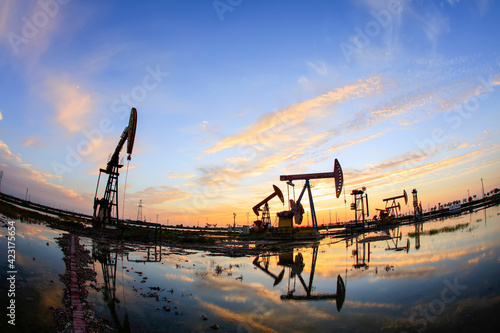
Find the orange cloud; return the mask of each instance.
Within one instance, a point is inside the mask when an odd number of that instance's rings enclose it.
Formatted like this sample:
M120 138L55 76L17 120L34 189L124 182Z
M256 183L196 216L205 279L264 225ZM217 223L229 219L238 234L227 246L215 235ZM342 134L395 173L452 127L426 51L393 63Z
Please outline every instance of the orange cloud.
M194 174L181 174L169 173L168 177L171 179L187 179L192 178L197 176Z
M355 145L375 138L380 137L386 134L392 130L388 128L388 130L371 135L367 137L363 137L345 142L341 143L339 143L331 147L324 151L325 154L328 154L332 152L344 149Z
M25 185L29 185L31 183L36 189L35 191L50 193L56 193L65 198L76 199L80 201L83 199L71 189L66 189L62 186L53 184L49 180L57 178L58 176L38 170L30 164L24 163L20 157L12 153L7 145L0 140L0 152L6 160L10 162L5 165L9 168L9 179L16 178L22 179Z
M168 186L157 186L155 187L149 187L144 190L133 193L127 194L127 199L131 200L135 203L141 199L149 205L153 205L165 203L171 201L180 200L188 198L189 194L186 192L177 188Z
M90 94L86 92L75 83L70 81L68 77L58 78L52 77L45 82L47 92L46 93L46 98L53 103L56 109L56 121L69 132L72 133L83 130L86 126L87 116L93 112L93 102Z
M44 147L39 138L33 135L32 135L28 137L23 141L23 145L27 147L40 148Z
M388 86L394 83L390 80L383 81L381 76L376 76L365 79L361 79L354 84L339 88L312 99L297 103L279 111L265 114L239 134L223 139L210 148L204 151L203 156L211 154L239 145L252 145L273 144L277 142L283 142L290 139L289 129L304 122L311 117L323 118L327 113L325 108L354 99L380 93Z
M21 163L21 159L20 157L15 155L11 152L9 148L4 142L0 140L0 151L5 159L12 159L18 162L19 163Z

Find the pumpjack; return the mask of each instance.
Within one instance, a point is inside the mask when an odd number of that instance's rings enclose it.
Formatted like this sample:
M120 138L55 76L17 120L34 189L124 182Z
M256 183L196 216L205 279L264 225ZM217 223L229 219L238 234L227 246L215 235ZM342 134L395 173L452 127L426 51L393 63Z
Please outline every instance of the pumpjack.
M292 199L289 199L290 206L290 210L284 211L278 213L279 225L276 232L270 238L291 239L320 238L312 194L310 180L315 179L335 178L335 187L336 197L338 198L342 192L343 182L343 173L339 162L335 158L333 172L287 175L280 175L280 181L287 181L288 186L294 186L293 181L298 180L305 180L303 188L296 202ZM312 228L294 228L294 220L297 225L301 225L303 218L304 210L301 201L307 189L309 199L309 203L312 221Z
M401 204L395 200L403 198L406 205L408 202L408 198L407 194L405 190L403 190L403 194L399 196L396 196L384 199L383 200L386 204L385 209L377 209L379 212L380 224L386 224L390 223L397 222L399 217L398 211L401 211Z
M359 223L364 228L366 224L365 217L369 216L368 196L366 192L366 187L362 187L362 190L355 189L350 193L353 197L353 201L351 204L351 210L354 210L355 214L355 221L357 227Z
M269 229L271 222L269 206L268 202L277 196L283 204L284 202L284 197L282 192L277 186L273 185L274 192L267 197L252 208L254 212L258 217L261 210L262 216L261 220L254 221L256 231L261 231Z
M93 227L100 230L107 228L119 228L118 194L118 183L119 169L124 166L120 162L120 152L127 141L127 160L130 161L135 137L137 121L137 110L132 107L128 125L121 135L119 142L107 164L105 169L99 169L99 175L94 199L93 212ZM100 180L102 173L107 174L108 177L103 197L101 199L97 198Z

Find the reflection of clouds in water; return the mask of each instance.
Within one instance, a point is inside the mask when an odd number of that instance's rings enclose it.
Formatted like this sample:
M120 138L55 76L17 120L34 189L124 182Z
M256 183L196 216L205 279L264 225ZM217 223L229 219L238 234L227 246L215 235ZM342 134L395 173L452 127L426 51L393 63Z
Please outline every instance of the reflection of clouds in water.
M184 275L180 274L175 274L167 273L164 275L166 279L172 280L176 280L186 282L190 282L188 283L194 282L194 279Z
M49 307L50 306L55 307L59 307L63 306L62 302L63 294L62 288L56 285L52 285L54 286L49 286L40 290L39 288L40 298L40 308L45 309Z
M486 257L486 253L484 253L480 255L473 259L470 259L468 262L469 265L476 264L482 259L485 259Z
M297 322L297 328L302 327L306 328L308 324L312 320L335 320L333 313L337 313L335 301L320 303L308 303L305 307L303 302L283 301L280 298L282 291L275 289L269 289L260 283L243 283L232 280L228 281L210 276L207 280L202 282L203 289L209 286L215 290L223 290L226 294L220 299L225 302L245 304L245 308L237 313L230 309L231 305L227 303L225 307L215 303L219 303L211 296L210 302L199 297L194 298L199 301L201 307L208 309L217 315L229 320L242 320L243 325L248 326L258 331L275 332L275 329L270 327L288 327L290 322ZM297 313L300 313L300 318L297 318ZM266 320L262 319L266 316ZM265 323L269 320L269 324Z
M200 306L205 309L209 311L215 315L222 318L239 323L241 328L248 325L256 329L260 332L279 332L267 326L262 322L266 322L261 318L254 319L254 313L250 312L251 313L237 313L233 311L211 303L203 301L198 299ZM273 317L273 322L277 319Z
M420 248L417 253L412 247L409 254L401 252L385 251L385 243L381 242L371 242L371 261L368 263L370 267L369 272L376 267L383 267L387 265L394 265L398 269L385 277L392 279L397 278L426 278L438 271L437 268L427 267L433 264L438 264L446 260L450 260L458 262L465 261L470 264L477 263L481 260L487 258L483 255L480 255L474 259L468 260L464 260L464 257L488 251L495 255L493 250L497 245L495 241L484 241L480 244L474 243L461 246L459 241L453 241L453 245L450 246L449 240L441 238L439 244L427 244L427 248ZM316 276L330 278L335 276L346 268L346 255L347 257L347 268L349 271L349 277L354 278L366 275L365 271L361 271L352 269L352 264L353 258L351 252L355 247L355 245L348 247L347 255L344 248L343 253L333 248L328 248L325 253L319 253L316 268ZM420 265L427 266L416 269L413 267ZM426 237L437 237L435 236L421 236L421 241ZM440 273L446 266L438 268ZM460 221L454 221L454 225ZM330 254L328 251L334 251ZM439 249L435 250L438 245ZM450 236L445 234L442 236Z
M26 255L24 255L18 251L17 250L15 259L16 266L24 266L24 267L28 266L29 263L32 262L32 257L30 257Z
M344 304L344 306L348 306L350 308L372 308L393 309L398 309L402 308L402 306L397 304L385 303L366 302L358 301L352 301L346 300Z
M32 224L27 224L17 221L16 222L16 236L28 240L38 240L56 244L54 238L58 236L61 233L67 233L62 231L58 230L51 229L47 227L42 225Z
M224 301L232 303L245 303L247 300L247 298L243 296L231 295L227 296L224 296Z

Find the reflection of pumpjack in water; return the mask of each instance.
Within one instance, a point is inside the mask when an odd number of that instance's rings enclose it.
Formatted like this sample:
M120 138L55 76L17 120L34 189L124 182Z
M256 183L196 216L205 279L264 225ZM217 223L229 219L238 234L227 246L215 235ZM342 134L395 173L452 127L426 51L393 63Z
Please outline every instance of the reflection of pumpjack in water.
M106 303L110 311L111 316L115 325L117 332L131 332L130 325L128 318L128 314L125 310L125 313L122 325L118 316L115 305L120 302L116 297L116 274L117 258L118 250L112 250L108 247L101 244L94 243L92 257L100 263L103 276L104 286L102 291L103 299Z
M408 238L405 246L399 244L402 238L402 234L399 230L399 227L396 228L389 231L388 232L391 237L392 244L389 243L389 240L387 240L387 246L386 250L392 250L397 252L400 251L406 251L408 254L410 247L410 242Z
M418 249L420 248L420 233L423 232L423 223L421 222L416 222L414 226L415 228L415 249L419 250Z
M366 237L358 236L355 239L355 248L351 251L355 262L352 266L357 269L362 268L368 269L369 267L368 263L370 262L371 248L371 242L384 241L384 239L387 243L387 247L385 250L401 251L405 251L408 253L410 246L410 242L408 238L407 241L406 246L402 246L398 243L402 240L402 234L399 230L399 227L393 229L385 231L384 233L379 235ZM354 244L354 239L350 239L350 245L348 240L346 240L346 246L348 247Z
M307 285L302 275L302 273L305 266L301 252L294 257L293 256L293 251L280 253L278 265L289 269L288 290L287 294L281 296L281 300L295 300L299 301L324 300L335 299L338 312L342 307L345 297L345 285L340 275L337 278L337 294L329 293L318 294L314 295L312 294L315 269L318 253L318 248L317 246L313 248L313 255L308 283ZM269 272L268 265L262 268L257 256L253 263L275 279L274 286L280 283L283 278L284 270L277 276ZM296 287L296 280L297 276L307 295L295 295Z
M283 267L282 271L277 275L276 275L270 271L269 270L269 256L267 256L263 257L263 261L260 261L259 260L260 256L258 256L253 260L253 264L274 279L273 287L274 287L279 284L282 280L284 276L285 270ZM261 265L262 262L264 263L264 266Z
M367 263L368 262L369 264L370 260L370 244L372 243L363 239L360 240L359 237L356 237L355 249L352 250L352 254L355 260L355 264L353 264L353 267L357 269L362 268L368 269L369 267ZM353 245L352 242L352 238L351 241L351 245ZM348 243L347 246L349 246Z
M147 254L145 258L146 259L130 259L129 254L128 252L127 254L127 261L130 262L161 262L162 256L161 258L162 251L161 244L159 245L147 246ZM154 249L153 251L151 250Z

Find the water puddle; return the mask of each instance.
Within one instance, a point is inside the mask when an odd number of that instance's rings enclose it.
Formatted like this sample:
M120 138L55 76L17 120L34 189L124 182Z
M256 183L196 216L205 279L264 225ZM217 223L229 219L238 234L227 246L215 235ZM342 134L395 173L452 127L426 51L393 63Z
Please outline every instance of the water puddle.
M500 241L500 207L492 207L475 213L413 225L408 225L345 239L327 237L318 243L303 245L279 252L263 252L255 256L239 257L214 256L207 252L171 248L158 245L143 246L77 237L78 244L89 256L88 269L95 274L85 280L84 297L94 315L103 319L117 332L145 332L186 331L209 332L215 329L224 332L338 331L346 332L383 331L392 332L433 331L454 328L477 330L500 304ZM16 301L19 328L35 329L40 332L56 330L52 309L64 308L64 283L60 277L66 273L65 255L58 241L65 233L40 225L16 222L18 237L16 259L18 274ZM7 248L7 228L0 228L0 248ZM5 284L1 284L1 294L6 294ZM1 278L5 280L7 270L3 268Z

